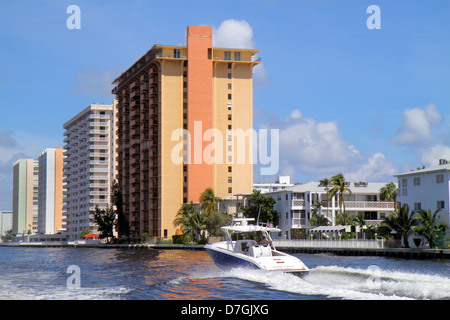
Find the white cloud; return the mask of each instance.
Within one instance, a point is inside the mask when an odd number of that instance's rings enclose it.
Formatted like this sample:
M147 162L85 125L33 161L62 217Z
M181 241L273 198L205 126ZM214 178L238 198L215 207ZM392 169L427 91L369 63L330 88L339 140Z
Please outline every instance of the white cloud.
M310 179L321 179L342 172L348 181L390 181L397 171L393 163L387 160L384 154L378 152L372 155L367 155L361 152L350 142L343 139L337 123L333 121L327 122L320 122L310 118L303 118L301 111L296 109L283 121L271 119L263 128L275 128L280 130L280 174L293 176L306 176Z
M348 181L386 181L398 172L396 166L392 162L387 160L383 153L378 152L368 158L365 163L358 168L357 171L350 171L344 174Z
M443 117L434 104L428 104L424 109L418 108L406 109L403 114L401 126L396 129L398 136L392 138L391 141L395 144L400 145L404 144L409 145L423 145L432 141L433 137L432 130L433 126L438 126L443 122Z
M250 49L255 49L255 42L253 38L253 30L249 23L244 20L229 19L222 22L218 28L213 27L213 46L216 47ZM256 87L267 87L270 83L270 79L262 62L254 67L253 71L254 75L254 83Z
M439 164L439 159L445 159L450 160L450 146L446 145L438 144L431 147L422 150L421 155L422 153L421 158L422 162L426 167L435 166Z
M233 48L250 49L254 48L253 34L253 30L251 26L244 20L239 20L230 19L228 20L224 20L218 28L213 27L213 46L216 47Z

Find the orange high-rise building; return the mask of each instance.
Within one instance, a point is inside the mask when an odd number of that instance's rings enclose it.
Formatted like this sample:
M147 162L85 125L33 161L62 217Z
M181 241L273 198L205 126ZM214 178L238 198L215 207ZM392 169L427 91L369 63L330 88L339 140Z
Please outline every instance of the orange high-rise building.
M117 104L117 180L122 189L125 213L128 217L133 238L147 232L152 237L168 238L177 232L173 225L176 214L182 204L190 201L199 202L200 194L207 188L212 188L217 196L224 198L237 194L252 192L253 173L252 154L252 83L253 67L260 62L253 57L260 50L217 48L212 48L212 27L188 26L187 31L187 46L155 45L143 56L114 81ZM240 130L240 138L232 134L234 130Z

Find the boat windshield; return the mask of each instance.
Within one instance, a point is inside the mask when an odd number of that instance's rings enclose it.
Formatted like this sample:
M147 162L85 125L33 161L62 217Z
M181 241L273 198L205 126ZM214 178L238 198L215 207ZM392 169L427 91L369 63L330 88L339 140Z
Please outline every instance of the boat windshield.
M237 242L241 240L250 240L249 244L256 245L270 245L274 250L273 242L270 233L273 232L279 232L282 230L270 226L258 225L250 225L246 222L255 220L251 218L244 218L242 219L235 219L232 225L223 227L221 228L225 233L228 249L235 250Z

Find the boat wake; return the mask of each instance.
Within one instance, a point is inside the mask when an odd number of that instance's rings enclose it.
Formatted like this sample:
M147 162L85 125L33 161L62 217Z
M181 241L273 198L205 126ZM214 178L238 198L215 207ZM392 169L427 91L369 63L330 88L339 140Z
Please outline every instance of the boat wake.
M425 299L425 300L450 299L450 280L449 276L423 274L400 271L383 270L375 266L364 269L334 266L319 266L310 270L309 274L302 278L282 272L270 272L262 270L251 270L238 268L227 271L219 271L202 275L205 277L231 277L262 284L268 289L304 296L316 296L317 298L358 300Z

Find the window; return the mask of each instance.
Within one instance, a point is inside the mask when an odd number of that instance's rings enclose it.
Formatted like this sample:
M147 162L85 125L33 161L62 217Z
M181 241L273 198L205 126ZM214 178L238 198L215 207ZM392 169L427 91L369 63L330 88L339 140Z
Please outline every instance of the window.
M212 58L212 48L208 48L208 59L211 60Z
M228 177L228 183L232 183L232 177Z
M445 202L443 201L437 201L437 210L440 210L445 208Z
M234 52L234 60L239 61L241 60L241 52Z
M415 177L414 180L414 186L417 186L421 184L420 179L420 177Z
M228 69L232 69L232 63L228 63Z
M232 98L232 94L228 94L228 100L231 100Z
M180 58L180 49L174 49L174 58Z
M224 54L224 60L231 60L231 51L225 51Z
M232 79L232 74L230 73L228 73L228 79Z
M228 166L228 172L231 173L232 171L232 166Z
M440 175L436 175L436 183L443 183L444 181L444 177L441 173Z
M232 89L232 85L230 82L228 85L228 90L231 90Z
M228 193L230 193L231 195L232 191L232 187L229 187L228 189Z
M406 188L407 186L407 179L402 179L402 187Z
M414 210L421 210L421 203L420 202L416 202L415 204L414 202Z
M232 104L230 103L228 103L227 106L228 111L231 111L232 109Z

